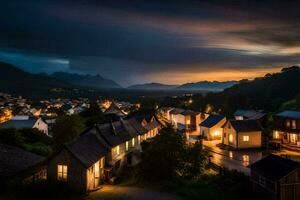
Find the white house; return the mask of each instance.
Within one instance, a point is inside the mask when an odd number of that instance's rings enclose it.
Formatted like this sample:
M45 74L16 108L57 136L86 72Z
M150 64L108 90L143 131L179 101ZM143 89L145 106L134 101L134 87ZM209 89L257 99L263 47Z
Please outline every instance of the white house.
M258 121L256 120L228 120L224 126L223 132L222 143L225 145L232 147L236 149L255 148L260 148L261 146L262 139L261 135L262 135L261 127Z

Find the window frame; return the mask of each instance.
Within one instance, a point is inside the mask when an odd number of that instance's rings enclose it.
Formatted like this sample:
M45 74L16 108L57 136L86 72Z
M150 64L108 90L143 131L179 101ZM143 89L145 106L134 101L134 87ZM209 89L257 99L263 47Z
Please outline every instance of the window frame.
M68 166L63 164L58 164L57 167L57 180L60 181L67 182L68 178Z

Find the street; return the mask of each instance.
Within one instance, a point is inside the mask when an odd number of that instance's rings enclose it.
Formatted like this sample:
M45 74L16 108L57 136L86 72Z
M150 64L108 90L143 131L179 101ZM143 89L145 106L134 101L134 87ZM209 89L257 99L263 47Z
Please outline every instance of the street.
M250 175L250 170L248 167L248 165L253 163L259 160L263 157L263 151L257 150L251 150L233 151L223 150L219 148L216 145L221 142L219 141L203 141L204 149L208 151L211 156L212 156L211 161L215 164L219 166L225 167L231 170L236 170L242 172L246 175Z

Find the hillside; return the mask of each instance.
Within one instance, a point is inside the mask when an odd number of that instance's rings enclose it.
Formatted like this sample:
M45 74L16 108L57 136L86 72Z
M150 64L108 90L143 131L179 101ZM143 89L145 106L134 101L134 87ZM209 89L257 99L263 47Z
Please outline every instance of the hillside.
M231 81L221 82L215 81L211 82L207 81L200 81L202 82L191 83L187 83L180 86L175 89L182 90L200 90L217 91L222 91L227 88L231 87L239 82L235 81Z
M222 92L218 93L209 93L204 97L200 95L195 96L194 103L193 107L197 108L202 107L204 110L208 103L213 106L215 111L221 110L219 111L226 113L231 113L237 109L241 109L242 108L246 109L250 108L255 109L262 109L268 111L277 111L283 103L293 99L300 93L300 86L299 82L300 72L300 68L297 66L283 68L280 73L268 74L261 78L257 78L252 81L243 81L231 87L226 89Z
M62 81L60 81L54 78L37 75L26 72L10 64L2 62L0 62L0 90L4 92L15 93L27 91L35 92L38 91L47 91L54 88L71 88L72 86Z
M179 85L170 85L158 83L148 83L144 84L141 84L133 85L129 87L128 88L128 89L141 90L170 90L174 89Z
M61 72L56 72L49 76L58 79L65 82L69 83L73 85L90 88L100 89L104 88L108 89L109 88L121 88L121 86L115 82L111 80L103 78L102 76L98 75L92 76L94 75L85 75Z

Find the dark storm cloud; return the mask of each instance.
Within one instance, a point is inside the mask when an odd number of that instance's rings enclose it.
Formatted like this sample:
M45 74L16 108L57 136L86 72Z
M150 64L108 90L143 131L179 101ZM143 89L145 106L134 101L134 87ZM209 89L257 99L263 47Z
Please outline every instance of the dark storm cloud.
M300 63L299 54L300 54L299 3L295 1L288 2L284 1L222 1L215 0L209 1L159 1L52 1L31 1L24 2L14 1L0 3L0 16L2 20L0 30L0 59L17 64L32 71L45 71L66 70L84 73L99 73L127 85L136 82L150 81L154 80L165 81L157 78L162 74L172 74L188 81L197 78L190 75L183 75L188 71L196 75L204 72L232 70L236 73L242 73L254 69L258 71L271 70L284 65Z

